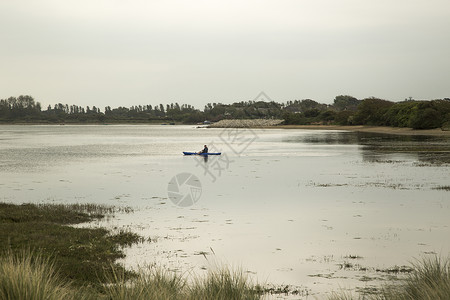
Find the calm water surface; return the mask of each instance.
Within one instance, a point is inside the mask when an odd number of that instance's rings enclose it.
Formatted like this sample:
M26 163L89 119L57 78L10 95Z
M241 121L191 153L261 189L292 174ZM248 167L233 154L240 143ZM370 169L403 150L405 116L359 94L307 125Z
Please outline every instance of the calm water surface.
M209 269L222 264L239 267L261 282L290 285L301 291L320 297L339 288L370 289L386 280L388 274L376 270L406 265L415 258L436 253L445 256L450 253L450 192L442 187L450 187L450 140L445 138L395 136L334 131L201 129L190 126L155 126L133 125L95 126L0 126L0 201L16 203L93 203L132 207L135 213L118 215L113 219L88 226L107 226L130 229L152 240L126 249L127 257L123 262L130 268L153 264L184 272L204 273ZM198 201L193 206L183 207L175 205L168 197L169 182L179 173L195 174L201 187L201 193L197 192ZM224 155L207 159L182 155L182 151L200 151L205 144ZM185 185L180 187L180 194L191 193Z

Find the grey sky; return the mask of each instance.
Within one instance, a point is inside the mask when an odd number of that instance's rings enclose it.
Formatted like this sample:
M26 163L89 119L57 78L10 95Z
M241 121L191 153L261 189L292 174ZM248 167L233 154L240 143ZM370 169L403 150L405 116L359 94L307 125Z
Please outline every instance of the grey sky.
M398 101L410 96L417 99L432 99L450 97L450 0L444 0L279 0L275 1L157 0L16 0L0 0L0 98L29 94L45 106L59 102L80 105L112 106L179 102L191 104L200 109L208 102L229 102L251 100L264 90L273 100L281 101L310 98L323 103L331 103L336 95L347 94L360 98L373 96Z

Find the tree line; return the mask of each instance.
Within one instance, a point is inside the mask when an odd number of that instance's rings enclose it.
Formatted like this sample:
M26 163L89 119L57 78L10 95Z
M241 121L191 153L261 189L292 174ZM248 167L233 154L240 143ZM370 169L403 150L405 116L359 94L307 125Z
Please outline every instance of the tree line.
M136 105L129 107L122 107L112 108L107 105L104 109L94 106L88 106L84 107L59 103L42 110L41 104L35 101L32 96L23 95L0 100L0 122L5 123L168 123L177 123L194 124L208 120L213 122L225 119L253 119L266 118L284 119L285 124L305 125L310 124L363 125L405 127L409 127L417 129L426 129L450 126L450 98L429 101L409 99L401 102L396 102L372 97L360 100L348 95L342 95L336 96L332 104L323 104L310 99L288 101L284 103L260 101L243 101L230 104L216 103L208 103L203 110L196 109L193 105L175 103L154 105Z

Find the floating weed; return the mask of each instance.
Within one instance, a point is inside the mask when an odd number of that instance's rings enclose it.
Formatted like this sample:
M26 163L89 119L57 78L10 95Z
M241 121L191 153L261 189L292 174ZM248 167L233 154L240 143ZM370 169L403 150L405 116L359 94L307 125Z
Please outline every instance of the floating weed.
M376 272L380 272L392 274L409 273L411 273L413 270L414 269L408 266L395 266L393 267L392 267L384 269L376 269L375 268Z
M262 290L263 294L274 295L282 295L289 296L291 295L296 296L307 297L311 294L311 290L307 288L303 287L288 285L282 285L278 286L274 285L266 285L259 288Z
M448 186L440 186L434 187L431 189L437 190L441 190L450 191L450 185Z
M364 257L357 255L347 255L345 256L344 257L344 258L351 259L361 259Z

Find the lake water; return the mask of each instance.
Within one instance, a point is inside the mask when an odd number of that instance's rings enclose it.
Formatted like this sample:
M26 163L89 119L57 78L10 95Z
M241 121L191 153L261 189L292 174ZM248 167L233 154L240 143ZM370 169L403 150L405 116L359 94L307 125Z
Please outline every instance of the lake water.
M130 229L151 240L127 249L124 264L131 268L152 264L183 272L201 274L218 265L238 266L256 280L277 285L289 285L301 293L295 299L307 293L320 298L332 290L343 288L370 290L390 278L387 269L408 264L415 258L436 254L446 256L450 253L450 139L443 137L407 137L337 131L220 129L196 128L192 126L117 125L101 126L11 126L1 125L0 130L0 201L16 203L94 203L134 208L134 213L118 213L115 218L89 225ZM181 151L200 151L206 143L212 152L222 152L222 156L212 156L207 159L196 156L183 156Z

